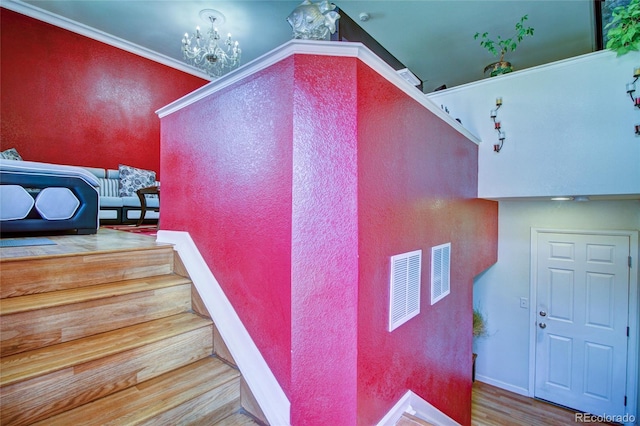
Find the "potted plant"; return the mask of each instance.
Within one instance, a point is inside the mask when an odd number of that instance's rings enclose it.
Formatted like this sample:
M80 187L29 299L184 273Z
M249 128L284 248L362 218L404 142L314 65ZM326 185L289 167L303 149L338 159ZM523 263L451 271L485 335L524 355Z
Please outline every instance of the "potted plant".
M475 338L484 337L487 335L486 320L484 315L476 308L474 308L473 313L473 336L475 340Z
M485 315L476 308L474 308L473 313L473 332L472 330L474 340L478 338L486 336L488 333L487 329ZM472 375L472 381L475 381L475 367L477 355L476 353L473 353Z
M525 22L528 18L528 15L523 15L515 26L515 32L510 38L503 38L499 35L494 39L490 38L489 33L485 32L481 34L478 32L474 35L474 39L480 38L480 45L486 49L495 56L499 56L499 60L485 67L484 72L491 71L490 76L494 76L511 72L513 68L510 62L503 60L506 52L515 51L518 45L525 37L533 35L534 31L533 27L525 26Z
M605 48L611 49L617 52L618 56L625 54L631 51L638 51L640 47L640 0L631 0L627 6L619 6L613 9L611 21L605 27L608 40Z

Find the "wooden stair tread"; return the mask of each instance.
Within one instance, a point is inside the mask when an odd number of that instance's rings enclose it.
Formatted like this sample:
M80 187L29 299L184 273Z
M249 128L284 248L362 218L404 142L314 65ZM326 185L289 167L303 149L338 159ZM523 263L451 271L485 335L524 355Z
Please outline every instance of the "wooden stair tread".
M396 424L396 426L436 426L432 423L427 421L409 413L405 412L401 417Z
M253 425L259 426L261 423L256 422L253 418L247 415L240 413L236 413L214 424L214 426L255 426Z
M80 364L156 342L168 337L211 325L211 321L191 313L184 313L123 328L79 339L5 357L0 360L0 386L4 386Z
M35 258L40 259L62 259L70 257L114 253L138 252L142 251L169 248L173 249L173 244L169 243L164 243L151 240L146 241L144 245L138 240L134 242L126 242L124 246L122 241L118 239L117 246L112 243L104 244L104 242L97 243L88 247L70 249L67 241L62 246L62 250L68 250L67 252L44 254L38 254L36 255L28 253L21 255L12 255L0 257L0 265L4 266L12 262L31 261ZM67 235L62 238L74 238L78 241L77 235ZM58 240L61 236L50 238Z
M121 391L39 422L35 425L60 425L83 424L84 426L110 424L139 424L154 417L158 414L176 407L196 397L216 388L225 388L225 383L233 387L233 398L239 398L239 381L240 373L217 358L213 357L208 357Z
M174 274L163 275L126 280L115 282L44 293L33 294L2 299L0 303L0 315L7 315L39 309L48 308L116 296L190 283L190 279Z

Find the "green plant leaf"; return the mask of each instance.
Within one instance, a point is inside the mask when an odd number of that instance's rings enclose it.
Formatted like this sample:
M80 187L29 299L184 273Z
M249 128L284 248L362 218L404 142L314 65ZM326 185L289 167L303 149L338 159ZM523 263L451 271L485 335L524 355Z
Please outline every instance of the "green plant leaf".
M607 32L608 41L606 47L617 52L618 56L625 54L633 50L637 50L640 43L640 0L633 0L626 6L619 6L615 8L612 13L612 19L604 28Z
M480 45L493 55L498 56L498 53L502 55L510 51L515 51L519 43L522 42L525 37L533 35L534 31L533 27L525 27L524 22L528 19L528 15L523 15L515 25L515 32L510 38L504 38L500 35L497 35L494 39L490 38L489 33L487 32L482 33ZM474 39L477 39L480 33L478 32L474 35ZM496 45L500 47L499 52Z

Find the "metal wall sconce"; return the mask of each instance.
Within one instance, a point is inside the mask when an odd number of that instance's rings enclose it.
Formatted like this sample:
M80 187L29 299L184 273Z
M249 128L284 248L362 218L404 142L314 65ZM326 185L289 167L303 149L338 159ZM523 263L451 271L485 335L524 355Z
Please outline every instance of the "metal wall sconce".
M634 97L635 89L636 91L635 84L640 77L640 67L638 67L634 69L634 75L633 73L634 80L626 85L627 92L629 95L635 107L640 108L640 97Z
M634 80L626 85L626 89L635 107L640 108L640 97L636 96L634 98L634 94L636 90L635 84L640 77L640 67L636 67L633 74ZM640 136L640 125L635 125L635 132L636 136Z
M491 118L494 123L494 128L498 133L498 138L499 142L494 145L494 150L497 154L501 151L505 138L505 133L502 129L501 122L497 120L497 114L499 109L502 105L502 98L496 98L496 108L491 111Z

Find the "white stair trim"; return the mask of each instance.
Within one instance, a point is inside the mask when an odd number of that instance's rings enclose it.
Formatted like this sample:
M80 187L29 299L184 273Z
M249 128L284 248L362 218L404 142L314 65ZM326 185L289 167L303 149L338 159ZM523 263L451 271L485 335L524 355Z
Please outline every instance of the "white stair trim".
M240 319L204 260L188 232L159 230L157 236L157 242L173 244L200 296L237 365L269 423L273 425L281 426L290 424L290 403L275 377L242 323Z
M456 422L429 403L413 392L409 390L380 421L376 426L394 426L405 412L427 421L435 425L442 426L461 426Z

